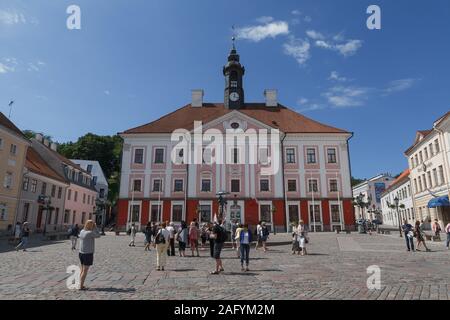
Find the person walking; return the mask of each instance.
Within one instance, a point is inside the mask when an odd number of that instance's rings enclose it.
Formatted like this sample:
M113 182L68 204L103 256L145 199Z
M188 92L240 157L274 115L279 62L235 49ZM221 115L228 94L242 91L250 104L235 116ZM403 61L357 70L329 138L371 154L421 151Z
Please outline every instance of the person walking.
M446 243L446 247L448 251L449 250L450 240L450 221L445 227L445 231L447 235Z
M306 244L310 243L309 242L308 235L308 229L303 220L300 220L299 223L297 230L297 237L299 244L299 249L301 253L302 256L309 254L307 253Z
M79 224L75 224L70 230L71 249L72 250L76 250L77 239L78 239L80 231L78 225Z
M226 231L222 225L222 220L219 219L217 223L214 226L212 232L210 236L214 239L214 252L213 256L216 262L216 266L215 270L210 273L216 275L224 271L224 270L221 258L221 252L222 250L227 237Z
M435 219L432 226L432 229L434 233L434 235L439 242L441 240L440 235L441 230L442 230L440 225L437 219Z
M250 245L252 241L252 236L250 230L249 232L248 224L244 224L243 228L240 231L238 236L239 238L240 259L241 263L241 271L249 271L249 261ZM246 265L245 270L244 267L244 260Z
M299 239L299 237L297 233L298 225L299 224L295 223L291 226L293 227L292 238L292 254L294 255L297 254L295 253L300 254Z
M179 247L179 255L184 257L186 256L185 254L186 246L188 239L188 232L187 225L185 221L182 221L181 224L180 228L177 234L177 238Z
M261 238L261 242L264 252L268 251L267 250L266 244L269 237L269 232L268 227L267 227L265 222L262 222L261 227L261 232L260 236Z
M199 231L196 225L195 221L192 221L189 228L189 242L192 254L192 257L194 257L194 251L196 251L197 255L197 257L199 257L198 242L198 237Z
M408 223L406 219L405 218L404 223L402 226L402 229L404 233L407 249L407 251L415 251L414 246L414 229L412 225Z
M130 240L129 246L135 247L135 239L137 231L134 223L132 223L130 231L131 242Z
M237 256L239 259L240 255L240 233L243 229L243 225L241 223L237 223L237 227L235 233L235 239L237 244L236 247Z
M169 233L170 233L169 244L167 250L167 255L170 256L175 256L175 232L174 223L172 222L170 222L168 226L166 228Z
M210 250L210 254L211 258L214 258L214 245L215 241L214 238L213 229L214 225L212 223L208 223L207 230L207 239L209 243Z
M146 226L144 231L145 237L145 246L144 251L151 251L150 247L152 242L152 226L150 222L148 222Z
M416 251L420 251L419 248L421 244L423 244L427 252L430 251L432 251L426 246L425 239L425 234L422 228L421 227L421 223L418 221L416 221L415 226L415 230L414 230L417 240Z
M30 232L31 232L29 226L28 227L28 222L24 222L21 229L19 237L20 241L18 245L15 248L16 251L19 251L21 248L23 251L27 251L26 248L28 243Z
M17 221L15 226L14 233L14 243L13 243L16 247L20 242L21 236L22 226L21 222Z
M205 223L203 223L201 227L200 238L201 236L201 246L200 250L203 251L205 250L207 238L207 224Z
M166 229L167 225L164 221L161 225L161 227L155 237L155 242L154 246L156 247L157 255L157 270L160 271L164 271L165 266L166 264L167 252L167 248L169 244L170 236L170 232Z
M260 245L261 247L262 242L261 241L261 235L262 223L264 222L260 221L259 222L256 228L257 241L256 242L255 250L257 250Z
M100 238L100 234L97 229L96 225L93 220L87 220L84 226L79 235L80 242L79 253L79 257L81 266L80 283L79 290L85 290L87 289L84 285L86 277L90 267L93 263L94 254L95 250L95 239Z
M237 221L234 219L232 219L231 222L231 237L232 249L237 249L238 247L238 239L235 239L236 235L236 230L238 226Z

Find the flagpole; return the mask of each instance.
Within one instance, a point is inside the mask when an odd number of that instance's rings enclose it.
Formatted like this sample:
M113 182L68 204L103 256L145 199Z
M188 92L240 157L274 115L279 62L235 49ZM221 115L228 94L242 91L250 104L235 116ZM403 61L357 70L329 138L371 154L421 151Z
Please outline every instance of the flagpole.
M340 197L340 190L339 185L338 174L336 171L336 181L337 185L338 199L339 211L341 226L341 231L345 230L344 229L343 220L341 204Z
M315 204L314 193L314 189L313 185L311 185L312 193L312 203L313 211L312 209L313 213L313 221L314 227L313 225L314 231L315 232L316 232L316 228L315 213ZM310 180L312 183L313 176L311 171L311 180Z

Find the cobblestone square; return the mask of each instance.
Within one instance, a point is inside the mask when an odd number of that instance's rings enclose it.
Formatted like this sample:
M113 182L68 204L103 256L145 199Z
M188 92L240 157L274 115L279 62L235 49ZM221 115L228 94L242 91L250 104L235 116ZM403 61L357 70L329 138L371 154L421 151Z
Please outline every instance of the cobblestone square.
M66 286L66 268L71 265L79 265L78 252L71 252L69 241L50 242L32 241L29 250L25 252L15 252L4 240L0 244L0 299L195 299L343 299L385 299L389 300L404 299L449 299L450 285L449 252L442 243L427 242L432 252L407 252L404 243L398 236L322 233L310 233L309 256L292 255L288 244L271 246L267 252L251 250L250 272L240 272L240 264L235 252L228 248L223 251L225 273L218 275L209 275L214 266L214 260L209 257L209 247L199 253L203 257L169 257L166 271L156 271L156 251L144 252L143 235L138 234L136 247L128 247L129 237L108 234L97 240L94 264L85 284L91 289L87 291L68 290ZM366 283L368 277L367 266L376 265L381 268L381 290L368 290ZM278 242L290 241L290 235L278 234L271 239Z

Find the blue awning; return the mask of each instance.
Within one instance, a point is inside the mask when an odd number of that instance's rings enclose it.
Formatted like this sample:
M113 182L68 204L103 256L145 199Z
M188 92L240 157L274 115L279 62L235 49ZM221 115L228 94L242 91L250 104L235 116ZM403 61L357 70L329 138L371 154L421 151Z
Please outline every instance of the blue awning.
M445 207L450 206L449 197L447 196L441 196L443 197L439 197L431 199L428 204L428 208Z

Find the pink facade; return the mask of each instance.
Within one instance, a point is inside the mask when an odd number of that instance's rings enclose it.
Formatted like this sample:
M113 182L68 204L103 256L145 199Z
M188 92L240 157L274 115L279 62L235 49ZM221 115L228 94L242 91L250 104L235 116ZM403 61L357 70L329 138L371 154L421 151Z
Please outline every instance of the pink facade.
M65 208L65 212L69 212L69 224L77 224L81 225L89 219L93 218L95 210L95 201L97 193L93 190L78 185L71 183L66 193Z

